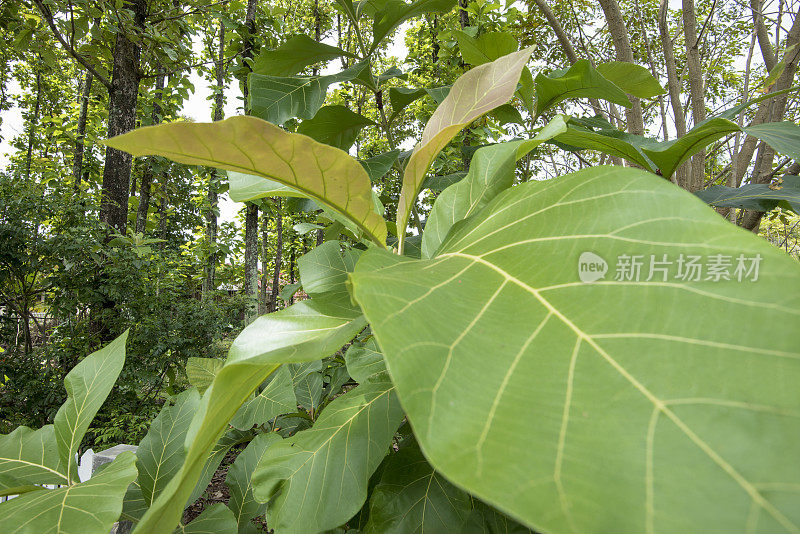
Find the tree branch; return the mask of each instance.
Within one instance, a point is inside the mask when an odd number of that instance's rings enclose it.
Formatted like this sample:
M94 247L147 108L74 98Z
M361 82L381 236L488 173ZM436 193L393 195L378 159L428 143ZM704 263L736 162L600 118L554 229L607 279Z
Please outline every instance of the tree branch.
M42 0L33 0L44 17L57 40L61 43L65 50L82 65L99 81L110 91L112 90L112 85L110 81L93 67L84 57L77 53L73 46L68 43L56 28L53 15L49 8L43 4Z

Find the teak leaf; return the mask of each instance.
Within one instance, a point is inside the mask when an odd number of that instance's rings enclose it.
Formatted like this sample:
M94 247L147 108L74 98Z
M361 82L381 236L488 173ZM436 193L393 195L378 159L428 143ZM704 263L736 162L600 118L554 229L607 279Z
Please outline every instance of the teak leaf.
M281 366L270 378L268 383L256 394L255 398L248 400L239 410L231 422L232 426L240 430L247 430L256 425L264 424L280 414L294 412L297 408L297 400L295 396L292 378L286 366Z
M419 261L376 250L364 252L351 277L355 297L364 311L377 338L400 399L426 457L448 480L542 532L734 532L757 526L765 531L800 531L797 437L800 433L800 334L795 326L800 314L800 288L800 268L794 260L758 237L734 227L693 196L651 173L629 168L595 167L548 181L523 183L500 194L482 211L449 235L434 259Z
M658 81L651 73L651 72L642 66L627 62L614 61L598 64L596 70L604 77L616 85L627 93L640 98L651 98L665 93L665 91Z
M84 435L92 421L113 387L123 367L125 360L125 348L128 332L126 331L109 344L85 358L66 375L64 382L68 397L56 414L53 427L62 465L66 467L66 476L71 481L78 481L75 457Z
M254 496L261 502L270 501L267 517L268 524L278 532L303 534L328 530L345 523L361 508L367 497L367 482L382 460L402 419L403 414L390 381L385 378L368 382L337 398L324 409L312 428L300 432L268 448L253 475Z
M302 122L297 129L298 133L311 137L321 143L333 146L346 151L352 146L356 139L360 130L365 127L375 123L361 115L356 113L341 105L321 107L314 117Z
M535 92L536 96L535 109L537 116L541 114L564 100L574 98L600 98L627 107L632 106L624 91L607 79L595 69L591 65L587 59L576 61L568 70L555 72L550 75L538 74L535 79Z
M260 317L241 332L232 345L227 360L204 395L186 438L186 458L181 469L170 481L136 527L136 534L170 534L178 520L202 473L210 453L235 413L259 385L284 362L314 360L331 355L366 325L360 311L338 300L319 298L301 302L277 312Z
M282 439L276 432L260 434L254 438L238 456L229 469L225 481L230 491L230 500L228 504L238 524L238 534L247 534L250 523L250 519L258 515L262 515L266 510L266 504L258 503L253 497L253 489L251 477L256 467L268 448Z
M708 204L722 207L731 207L763 211L769 211L773 209L782 201L786 201L796 213L800 213L800 176L783 176L780 188L773 188L768 184L746 184L738 188L722 186L713 186L695 194Z
M268 122L249 116L236 116L222 121L211 123L196 123L180 122L142 128L107 140L106 145L132 153L136 156L159 155L184 164L206 165L263 177L294 188L349 219L377 244L384 246L386 235L385 221L374 211L371 186L365 171L359 163L343 151L317 142L305 136L287 132Z
M438 107L426 125L421 140L417 145L405 168L400 198L398 203L396 224L399 240L399 247L402 252L406 227L413 204L416 200L428 169L436 156L462 128L485 113L505 103L513 96L522 70L533 51L533 46L523 50L506 56L468 71L458 79L442 103Z
M334 59L341 56L353 57L352 54L337 47L318 42L305 35L292 35L286 42L274 49L263 49L253 62L253 72L264 75L289 77L299 73L306 67L313 64Z

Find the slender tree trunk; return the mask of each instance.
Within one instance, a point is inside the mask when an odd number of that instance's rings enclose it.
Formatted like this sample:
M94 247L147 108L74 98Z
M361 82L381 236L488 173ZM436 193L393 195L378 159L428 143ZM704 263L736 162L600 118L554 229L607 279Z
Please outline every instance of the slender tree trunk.
M690 97L692 112L693 124L697 125L706 118L703 76L699 48L699 38L697 32L697 23L694 0L682 0L682 11L684 27L684 35L686 43L686 58L689 81ZM697 191L703 187L705 176L705 164L706 150L701 150L692 157L692 167L687 189L691 192Z
M668 10L668 0L661 0L659 12L659 31L663 50L668 82L668 91L676 128L676 137L680 138L686 134L686 124L684 111L680 98L681 83L677 73L673 41L670 34L667 20ZM678 185L687 190L689 186L690 163L688 161L677 168L676 173L676 178Z
M470 25L468 11L467 13L468 1L470 0L458 0L459 12L459 21L461 29L462 29Z
M140 46L136 41L128 38L124 28L119 28L113 56L112 88L109 99L108 137L116 136L132 130L135 126L137 101L139 82ZM100 219L120 234L126 234L128 195L131 174L132 156L125 152L108 147L106 151L102 185L102 194ZM143 28L147 0L131 0L125 3L134 12L136 25Z
M84 145L85 139L89 100L91 92L93 77L91 73L87 71L82 82L82 90L79 114L76 133L76 137L73 161L73 187L76 194L79 192L82 178L83 168Z
M215 288L215 273L218 256L215 250L217 241L218 227L217 213L218 199L218 189L219 175L217 169L211 169L209 179L207 195L208 208L205 213L206 223L206 240L210 249L205 268L202 292L205 299ZM225 80L225 67L224 63L225 43L225 25L220 22L218 54L215 67L216 87L213 121L219 121L223 119L223 115Z
M293 230L292 232L293 237L290 240L290 263L289 268L290 284L294 284L296 281L295 273L296 267L296 245ZM289 303L290 305L294 303L294 294L289 299Z
M561 47L570 63L574 63L578 61L578 57L570 40L559 21L556 18L547 1L545 0L534 0L535 3L539 10L555 33Z
M142 173L140 189L141 190L135 226L135 232L143 234L145 233L150 203L153 177L153 160L148 160ZM156 78L154 99L151 120L151 124L155 125L161 122L162 109L161 105L165 83L165 75L159 74Z
M616 0L598 0L605 14L608 27L612 37L616 53L616 59L619 61L634 63L635 62L632 49L628 37L628 33L619 5ZM628 132L637 135L643 135L644 131L641 103L639 99L634 97L630 97L633 106L625 111Z
M782 60L785 66L784 70L771 89L774 92L790 87L793 82L797 70L800 57L800 9L795 15L795 20L786 38L786 48ZM756 161L750 183L768 183L772 178L772 166L775 153L771 147L762 143ZM782 95L761 103L765 105L764 122L779 121L785 116L788 96ZM764 212L759 211L747 210L742 214L741 227L757 232ZM747 144L748 139L743 144Z
M262 210L261 223L261 285L259 293L259 314L269 313L269 298L267 295L267 288L269 280L269 254L268 239L269 223L268 210Z
M276 226L276 245L272 286L269 301L269 311L273 312L277 310L277 300L280 287L280 276L283 250L282 207L280 199L276 199L276 216L275 220Z
M247 300L245 315L245 324L249 324L258 316L258 296L257 292L258 274L258 206L248 203L246 207L245 228L245 280L244 287ZM243 58L253 58L253 37L255 33L255 13L257 4L257 0L248 0L245 24L249 33L243 47ZM246 113L250 114L249 95L246 76L242 89Z
M41 107L41 72L37 65L36 78L36 98L33 115L29 122L29 131L26 154L26 177L29 181L31 178L31 172L33 145L35 144L35 138L37 130Z

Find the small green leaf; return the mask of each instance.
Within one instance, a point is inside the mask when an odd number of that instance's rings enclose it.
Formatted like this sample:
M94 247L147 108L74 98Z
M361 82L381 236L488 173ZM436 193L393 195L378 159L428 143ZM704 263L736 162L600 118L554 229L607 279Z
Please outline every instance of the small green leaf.
M503 56L517 51L518 45L516 37L510 33L504 32L490 32L482 34L475 39L463 31L455 30L454 34L458 42L459 47L463 59L466 63L476 66L493 61Z
M202 395L211 383L218 372L222 367L224 363L221 359L213 358L188 357L186 365L186 373L189 383L196 388L201 395Z
M323 380L320 373L316 372L307 374L297 382L294 391L297 400L297 404L310 413L315 414L318 410L323 391Z
M746 184L738 188L722 186L713 186L705 190L697 192L696 195L706 203L721 207L730 207L763 211L769 211L775 208L780 201L786 201L796 213L800 213L800 177L794 176L783 176L779 188L774 189L768 184Z
M365 169L370 179L373 183L381 178L392 168L400 153L400 150L392 150L365 160L360 160L360 162Z
M361 129L375 123L341 105L321 107L314 117L302 122L297 129L298 133L311 137L319 142L339 148L346 151L353 145Z
M317 42L306 35L292 35L286 42L274 49L263 49L255 59L252 72L263 75L288 77L297 74L310 65L331 60L341 56L353 57L352 54L337 47Z
M772 147L777 152L791 157L796 160L800 160L800 126L792 122L785 121L781 122L766 123L744 127L742 130L746 133L760 139Z
M141 128L105 141L108 146L127 151L136 156L160 155L181 163L206 165L263 177L291 187L312 198L351 220L368 236L382 247L385 242L386 234L385 221L373 209L371 185L365 171L359 163L341 150L317 142L305 136L288 132L255 117L237 116L213 123L195 123L181 122Z
M233 534L237 529L237 525L236 520L231 510L222 503L216 503L203 510L202 513L188 524L176 530L174 534Z
M536 97L535 108L536 114L540 115L566 99L581 98L597 98L606 100L630 108L631 103L623 90L600 74L587 60L579 60L565 71L558 71L548 75L538 74L535 79L535 91Z
M414 88L392 87L388 90L390 103L392 110L392 114L390 118L390 122L407 106L416 100L426 95L427 93L426 89L422 88L412 89Z
M229 170L226 172L229 182L229 196L235 202L245 202L267 197L287 197L308 198L306 194L294 188L266 178Z
M415 148L405 168L400 198L398 203L396 225L398 233L400 250L402 250L405 237L405 231L412 206L416 199L426 174L435 157L463 127L482 115L507 102L513 95L522 70L533 51L533 46L522 51L510 54L492 62L474 68L460 77L426 125L421 140Z
M383 459L403 416L389 379L368 382L337 398L324 409L312 428L300 432L268 448L252 477L255 498L262 502L270 501L266 519L270 527L285 534L319 532L342 525L361 508L367 498L367 485L370 477Z
M676 140L654 143L641 149L644 153L656 166L665 178L669 178L681 164L694 154L703 149L709 144L729 134L741 130L737 124L729 120L721 118L715 118L690 130L687 134Z
M374 337L371 337L367 342L357 342L350 346L345 354L345 361L348 372L353 379L359 383L363 383L372 378L386 371L386 367L383 360L383 356Z
M348 273L352 271L361 251L347 248L343 249L339 241L326 241L298 259L298 267L305 292L312 296L330 292L346 292L345 283L347 281Z
M442 13L448 12L456 5L456 0L418 0L408 3L401 0L367 0L359 8L373 18L372 32L373 36L373 42L370 48L370 53L376 49L387 36L406 20L427 13L435 12Z
M638 138L638 146L628 141L635 139L633 135L614 129L602 129L595 132L577 125L571 125L566 131L555 138L557 142L579 149L593 150L620 157L636 164L649 171L654 172L653 164L642 151L641 146L649 146L652 142L644 138Z
M27 427L21 426L17 428L9 434L0 436L0 496L16 494L33 489L35 484L66 484L70 482L66 474L66 466L62 463L55 437L53 425L47 425L37 430L33 430Z
M596 69L602 76L616 85L627 93L640 98L651 98L665 93L666 92L659 82L651 73L651 72L642 66L627 62L614 61L598 64Z

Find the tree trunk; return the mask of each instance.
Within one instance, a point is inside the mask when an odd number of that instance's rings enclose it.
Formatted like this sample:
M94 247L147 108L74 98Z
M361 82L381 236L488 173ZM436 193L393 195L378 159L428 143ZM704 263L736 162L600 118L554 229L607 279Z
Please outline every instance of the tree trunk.
M258 316L258 296L257 292L258 278L258 207L248 203L246 207L245 228L245 280L244 287L247 300L245 315L245 324L249 324ZM253 37L255 33L255 12L257 4L257 0L248 0L246 18L245 23L248 31L247 38L243 44L243 58L253 58ZM246 114L250 114L249 95L246 76L242 88Z
M290 241L291 250L290 253L290 262L289 269L290 283L293 284L296 282L295 274L296 266L296 246L295 239L294 237ZM294 303L294 294L289 299L289 303L290 305ZM292 231L292 235L294 236L294 234Z
M113 57L113 68L109 104L108 137L116 136L132 130L135 125L137 100L139 83L140 45L128 37L124 29L119 27ZM100 220L108 224L110 228L124 235L127 223L127 210L132 161L132 156L125 152L107 147L105 155L105 163L103 175ZM146 0L131 0L125 3L134 13L135 25L143 27L146 8Z
M556 18L547 1L545 0L533 0L542 14L555 33L561 47L570 63L574 63L578 61L578 57L572 44L562 26Z
M145 234L146 226L150 203L153 174L152 160L149 160L145 166L141 179L139 204L136 218L135 231L138 233ZM153 104L153 109L151 119L153 125L161 123L162 108L161 103L165 82L165 76L160 74L156 77L155 86L155 98Z
M84 144L88 111L88 106L92 86L93 76L88 70L85 74L82 85L82 90L79 114L76 133L76 137L73 161L73 187L76 194L79 192L82 178L83 168Z
M664 56L668 80L668 91L676 128L676 137L680 138L686 134L686 124L684 112L680 97L680 82L677 72L673 42L669 30L667 21L668 9L668 0L661 0L659 14L659 30ZM688 161L678 167L676 171L676 181L681 188L688 189L689 183L690 164Z
M468 6L468 0L458 0L459 12L459 20L460 26L462 30L466 27L470 25L468 12L466 10Z
M206 238L210 251L206 261L202 291L205 299L215 288L215 275L217 259L216 246L218 230L217 210L218 202L218 189L219 175L217 169L211 169L210 174L207 195L208 208L205 215L206 221ZM215 67L216 87L213 121L219 121L223 119L225 76L224 56L225 50L225 25L220 22L218 55Z
M601 7L605 14L609 30L611 34L615 49L617 61L635 63L632 49L630 43L626 26L618 4L616 0L599 0ZM633 106L625 111L628 132L637 135L644 135L644 129L642 111L640 99L634 97L630 97Z
M33 115L29 122L29 131L26 155L26 177L29 181L31 178L31 170L33 146L35 142L35 137L38 125L41 105L41 72L37 66L36 77L36 98Z
M268 233L268 221L269 223L268 210L262 210L261 243L261 285L259 293L259 314L269 313L269 299L267 295L267 287L269 280L269 272L268 268L269 260Z
M282 222L282 208L281 201L278 197L276 200L276 216L275 220L276 224L276 244L274 266L272 285L269 301L269 311L273 312L277 310L277 299L280 287L280 277L282 257L283 247Z
M688 72L693 124L697 125L706 118L703 77L699 48L699 40L697 32L697 22L694 4L694 0L682 0L684 29L684 34L686 45L686 59ZM705 162L706 150L701 150L692 157L692 165L687 190L691 192L697 191L703 187L705 176Z

